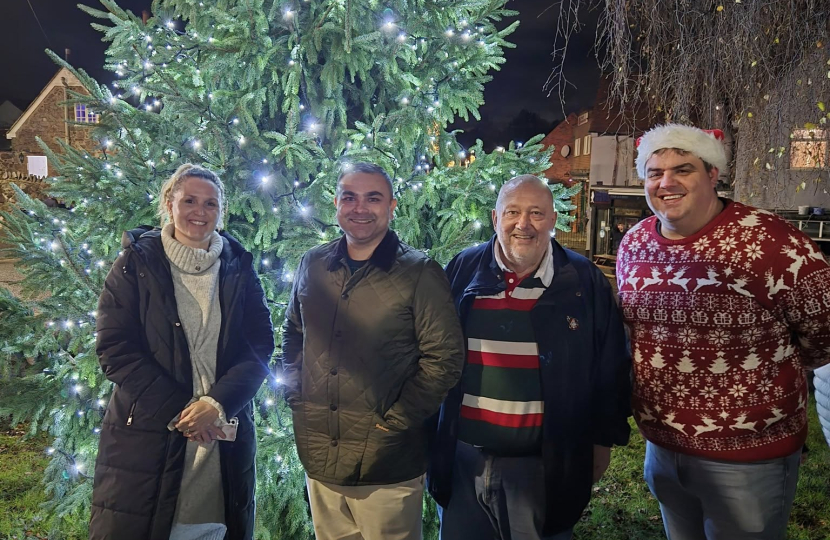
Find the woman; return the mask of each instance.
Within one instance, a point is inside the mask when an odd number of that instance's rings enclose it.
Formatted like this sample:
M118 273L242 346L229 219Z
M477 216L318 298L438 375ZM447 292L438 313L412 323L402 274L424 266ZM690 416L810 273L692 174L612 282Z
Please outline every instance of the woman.
M158 203L163 229L144 227L123 234L123 250L107 277L98 307L97 354L107 378L116 384L104 417L95 471L89 539L148 540L249 540L253 531L255 438L251 401L268 373L268 365L274 346L270 315L250 254L230 234L215 232L221 226L224 190L221 180L211 171L185 163L163 185ZM220 429L235 416L239 421L234 442Z

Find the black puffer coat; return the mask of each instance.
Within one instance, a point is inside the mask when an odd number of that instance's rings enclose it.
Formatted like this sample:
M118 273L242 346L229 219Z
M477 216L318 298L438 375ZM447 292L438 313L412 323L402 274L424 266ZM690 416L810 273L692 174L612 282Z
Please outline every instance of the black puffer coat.
M104 417L95 471L90 530L90 540L169 540L182 476L186 439L177 431L169 431L167 425L185 407L192 397L192 369L186 337L178 316L170 267L163 249L159 230L146 227L124 233L123 250L107 277L98 308L97 331L97 352L106 377L116 385ZM219 279L222 320L217 355L217 382L208 394L222 405L228 418L238 416L239 424L236 442L219 442L225 505L226 539L245 540L252 538L254 515L255 457L256 449L251 400L268 373L268 364L274 348L272 325L260 283L252 267L252 256L235 239L224 233Z

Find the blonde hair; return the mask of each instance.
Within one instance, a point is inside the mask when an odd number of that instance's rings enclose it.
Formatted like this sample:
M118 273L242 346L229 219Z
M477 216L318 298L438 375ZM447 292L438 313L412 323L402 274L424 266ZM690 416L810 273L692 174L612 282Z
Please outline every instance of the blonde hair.
M180 166L161 187L158 199L158 203L157 214L163 226L170 221L171 217L168 210L168 202L172 202L174 195L180 190L185 179L191 177L203 179L213 183L217 189L219 197L219 219L217 223L217 228L222 228L224 215L225 191L223 183L217 174L205 168L189 163L185 163Z

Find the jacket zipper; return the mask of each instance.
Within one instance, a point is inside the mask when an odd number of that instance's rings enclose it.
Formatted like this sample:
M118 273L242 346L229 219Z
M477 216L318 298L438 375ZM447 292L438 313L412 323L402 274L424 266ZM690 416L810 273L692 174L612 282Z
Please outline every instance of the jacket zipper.
M136 403L133 403L131 407L129 415L127 419L126 423L127 427L132 425L134 412L136 405Z

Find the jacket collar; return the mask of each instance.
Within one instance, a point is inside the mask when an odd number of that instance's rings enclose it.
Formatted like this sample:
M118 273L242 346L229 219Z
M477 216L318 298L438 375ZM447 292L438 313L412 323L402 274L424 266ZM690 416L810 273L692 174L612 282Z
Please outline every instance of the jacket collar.
M396 259L400 242L396 234L390 229L386 234L374 251L369 260L371 264L389 273ZM346 236L344 235L335 244L334 248L327 257L327 270L334 271L338 269L348 257L347 244Z
M164 256L163 247L161 243L161 228L144 225L137 228L123 232L121 243L122 249L132 246L139 246L138 251L150 252L147 255L151 257L154 255ZM223 262L228 263L237 258L240 258L248 252L239 241L225 231L219 233L223 240L223 246L221 251L219 257Z
M484 248L477 268L467 289L504 289L504 272L495 256L495 251L497 247L497 238L494 234ZM542 265L550 265L550 281L547 289L560 280L554 280L568 263L568 257L566 251L551 237L551 246L543 261Z
M553 257L552 255L553 249L552 245L548 245L544 256L539 266L535 272L534 277L539 279L545 287L549 287L552 281L554 274ZM504 272L511 272L502 259L500 245L497 241L493 243L493 251L494 257L499 268Z

